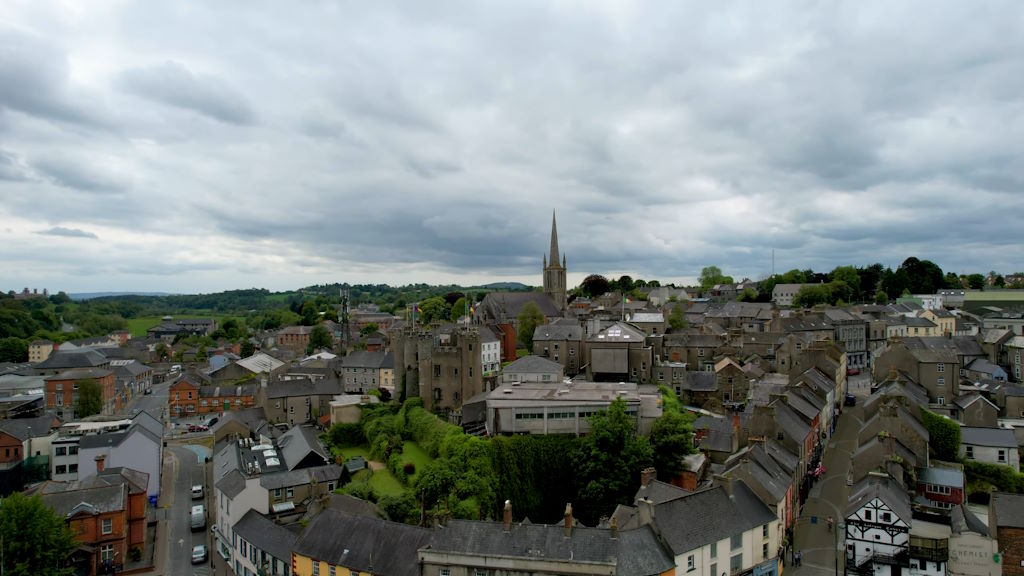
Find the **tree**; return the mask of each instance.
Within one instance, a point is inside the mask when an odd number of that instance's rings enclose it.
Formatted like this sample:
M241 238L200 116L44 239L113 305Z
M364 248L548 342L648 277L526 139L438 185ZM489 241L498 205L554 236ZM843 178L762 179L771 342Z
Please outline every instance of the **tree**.
M82 418L100 413L103 408L103 398L102 387L100 383L94 379L85 379L77 382L79 395L78 403L75 409L76 418Z
M967 276L967 281L969 288L977 290L982 290L985 286L985 276L979 273L974 273Z
M689 422L677 411L666 411L659 418L654 421L649 438L650 444L653 454L654 467L660 474L664 474L666 478L674 478L684 471L683 457L693 452L692 439L692 428Z
M250 340L246 339L247 340L243 340L240 346L240 354L242 358L247 358L251 356L255 353L255 346Z
M934 294L936 290L944 286L945 282L942 270L935 264L928 260L920 260L915 257L908 257L901 265L898 270L905 270L908 278L908 283L906 287L913 294Z
M848 302L861 299L860 288L861 290L861 280L859 275L857 269L852 266L838 266L831 272L832 282L840 281L844 283L848 291L847 297L842 298Z
M306 350L307 354L312 354L318 349L331 348L333 343L333 339L329 331L321 324L317 324L311 331Z
M544 318L543 314L535 303L531 301L526 304L522 309L518 317L518 341L523 344L527 350L532 350L533 336L536 327L544 323Z
M579 483L580 519L587 524L595 524L600 517L611 513L617 504L629 504L639 485L639 473L654 462L651 447L646 438L636 436L637 424L633 416L626 413L626 403L620 398L616 398L607 409L599 411L588 419L590 424L590 433L582 439L575 466Z
M0 534L2 538L2 571L5 575L20 576L48 575L61 576L71 575L75 572L66 566L67 559L75 546L74 535L62 519L36 495L29 498L15 492L3 499L0 509Z
M465 297L461 297L452 305L450 317L452 322L457 322L461 316L469 315L468 302Z
M686 327L686 321L683 312L683 305L677 303L673 306L668 319L671 330L680 330Z
M450 318L450 308L443 298L439 297L433 297L422 301L418 305L420 317L419 318L420 322L424 324L429 324L437 320L444 320Z
M589 298L594 298L602 295L608 292L610 288L610 282L604 276L596 274L591 274L584 279L580 286L582 294Z
M624 294L631 292L634 288L635 283L631 277L627 275L622 275L616 282L618 289Z
M5 338L0 338L0 362L12 362L19 363L28 361L28 353L29 343L27 340L15 337L9 337Z
M944 277L944 287L951 289L960 289L964 288L963 284L960 278L956 273L952 272L947 272Z
M306 326L311 326L320 321L320 317L318 308L314 300L307 300L302 306L300 312L302 319L302 324Z
M206 346L200 345L197 350L195 358L197 362L204 362L209 359L209 355Z
M427 464L418 474L414 486L414 492L420 499L424 507L432 507L442 499L447 500L456 483L456 474L444 460L434 460Z
M163 361L171 357L171 353L165 342L160 341L156 346L154 351L159 361Z
M379 330L379 324L371 322L363 326L360 330L360 335L365 337L370 334Z
M734 282L732 277L723 275L721 269L716 266L708 266L703 268L702 268L699 279L702 292L704 292L710 289L717 284L730 284Z

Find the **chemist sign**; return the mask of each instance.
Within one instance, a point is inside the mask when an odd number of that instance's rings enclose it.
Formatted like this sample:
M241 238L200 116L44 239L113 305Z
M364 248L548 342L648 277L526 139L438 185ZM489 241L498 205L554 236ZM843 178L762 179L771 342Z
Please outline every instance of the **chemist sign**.
M952 535L949 540L949 555L948 572L952 574L970 576L1001 576L1000 556L998 549L998 543L993 539L974 533L966 532Z

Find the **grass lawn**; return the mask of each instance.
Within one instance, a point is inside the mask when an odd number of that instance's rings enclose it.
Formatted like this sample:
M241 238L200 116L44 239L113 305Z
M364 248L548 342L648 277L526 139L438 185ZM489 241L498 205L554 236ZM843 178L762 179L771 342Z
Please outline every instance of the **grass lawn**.
M369 483L378 498L387 495L400 495L406 490L399 481L395 478L391 472L386 469L381 469L372 472Z
M425 451L414 442L410 441L406 441L403 445L403 450L401 454L401 460L403 464L411 462L416 466L416 472L408 478L408 485L412 486L420 472L433 460Z
M152 316L150 317L144 317L128 319L127 321L129 330L133 338L141 337L145 337L147 329L156 326L160 323L162 316Z

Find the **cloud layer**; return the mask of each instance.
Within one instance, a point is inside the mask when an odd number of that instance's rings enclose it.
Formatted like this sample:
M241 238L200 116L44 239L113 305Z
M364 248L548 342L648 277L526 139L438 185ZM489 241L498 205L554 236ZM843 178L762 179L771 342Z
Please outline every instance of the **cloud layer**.
M590 273L688 281L710 263L737 277L769 274L773 247L776 270L881 262L893 266L912 254L956 271L1023 270L1024 194L1024 5L1012 2L819 5L815 3L682 5L671 2L512 2L501 5L446 2L397 6L330 3L253 8L242 3L95 2L87 9L57 11L25 0L0 7L0 97L0 216L4 221L0 251L15 284L74 290L208 291L253 286L286 289L327 281L464 283L515 280L536 284L554 208L573 283Z

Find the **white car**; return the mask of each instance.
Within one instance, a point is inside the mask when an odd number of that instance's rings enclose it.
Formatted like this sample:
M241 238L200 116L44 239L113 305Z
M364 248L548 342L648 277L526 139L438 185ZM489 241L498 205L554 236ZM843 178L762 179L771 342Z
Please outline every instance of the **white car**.
M191 488L191 498L194 500L203 498L204 494L202 485L193 485Z
M207 553L206 546L202 544L193 547L192 549L191 564L197 564L205 562L207 558Z

